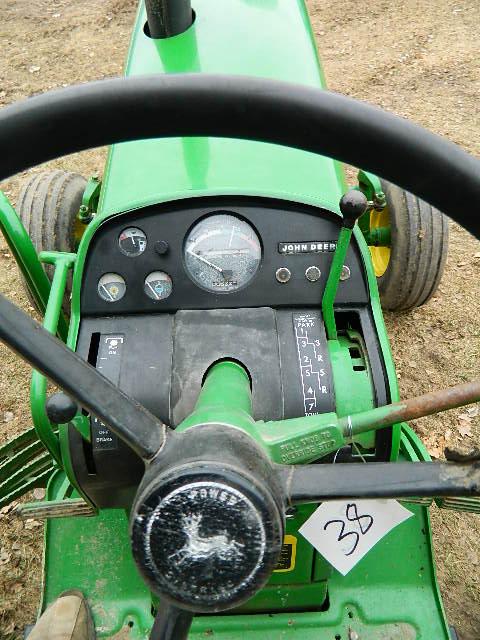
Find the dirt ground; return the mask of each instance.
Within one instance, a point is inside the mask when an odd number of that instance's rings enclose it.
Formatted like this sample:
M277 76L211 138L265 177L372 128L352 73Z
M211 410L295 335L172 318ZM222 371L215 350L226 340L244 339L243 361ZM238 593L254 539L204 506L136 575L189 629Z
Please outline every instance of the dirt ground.
M480 48L478 36L480 5L477 0L371 0L361 3L350 0L310 0L308 5L330 88L375 104L409 118L459 144L472 153L480 156ZM132 0L4 0L0 1L0 106L45 90L87 80L120 74L136 5ZM475 378L480 357L480 244L452 223L449 256L445 275L436 296L428 304L414 312L387 317L403 397ZM462 640L480 640L480 516L454 514L431 509L439 579L449 621L456 625ZM28 528L0 512L0 639L17 637L25 624L34 621L40 585L41 527ZM28 402L29 368L0 345L0 441L8 439L30 425ZM468 412L460 410L439 417L418 421L415 426L433 454L439 456L446 442L480 442L480 418L475 407ZM16 266L5 244L0 239L0 290L27 309ZM50 165L75 170L87 176L101 171L105 154L102 150L65 158ZM24 174L0 186L15 203Z

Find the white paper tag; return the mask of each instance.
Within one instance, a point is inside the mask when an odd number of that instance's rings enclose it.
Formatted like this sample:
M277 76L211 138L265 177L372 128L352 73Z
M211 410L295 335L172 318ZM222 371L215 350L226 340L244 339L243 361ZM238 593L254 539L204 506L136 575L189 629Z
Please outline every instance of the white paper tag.
M390 531L413 515L410 511L402 506L397 500L367 500L335 501L322 503L318 508L302 526L299 531L317 550L324 557L344 576L361 560L370 549Z

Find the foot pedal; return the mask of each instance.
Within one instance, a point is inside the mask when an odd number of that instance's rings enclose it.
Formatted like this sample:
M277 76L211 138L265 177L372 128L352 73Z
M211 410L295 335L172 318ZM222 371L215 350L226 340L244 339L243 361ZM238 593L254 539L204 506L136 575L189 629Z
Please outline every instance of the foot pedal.
M467 497L447 497L436 499L435 501L438 507L442 509L480 514L480 498L476 497L471 498Z
M18 505L14 513L24 520L30 518L38 520L45 520L49 518L78 517L91 517L96 515L96 511L92 506L88 504L82 499L67 499L61 500L29 503Z
M4 507L34 488L45 487L54 470L55 464L53 460L38 437L34 429L32 428L0 447L0 508Z

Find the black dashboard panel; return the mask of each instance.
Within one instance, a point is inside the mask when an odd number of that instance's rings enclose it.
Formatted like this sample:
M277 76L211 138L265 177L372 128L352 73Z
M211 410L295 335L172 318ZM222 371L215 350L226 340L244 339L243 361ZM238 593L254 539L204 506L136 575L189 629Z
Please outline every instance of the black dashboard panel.
M339 230L339 219L335 214L318 208L281 201L240 197L185 200L152 206L107 220L97 231L91 242L84 272L81 299L82 316L124 315L132 313L171 312L183 309L243 308L266 306L275 308L296 306L301 307L316 306L320 304ZM262 258L258 271L245 287L231 292L209 292L194 283L187 273L183 256L185 239L191 227L201 219L219 213L227 213L248 222L258 234L262 247ZM347 256L346 263L350 270L350 278L340 283L336 302L340 304L361 305L368 303L366 277L358 248L353 241ZM126 294L114 303L103 300L97 293L98 280L107 273L118 273L126 283ZM119 249L118 238L127 227L137 227L147 236L147 247L141 254L130 258ZM158 270L168 274L172 281L172 293L164 300L152 300L144 291L144 278ZM322 276L312 283L305 276L306 269L313 266L318 267ZM276 271L286 267L292 275L287 283L277 282ZM160 242L166 253L156 252L155 245Z

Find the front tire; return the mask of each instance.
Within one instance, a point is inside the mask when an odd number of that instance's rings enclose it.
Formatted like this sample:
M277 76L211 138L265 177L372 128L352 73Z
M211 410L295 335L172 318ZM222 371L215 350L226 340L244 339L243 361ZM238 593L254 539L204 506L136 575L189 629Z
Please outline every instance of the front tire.
M24 185L19 196L17 210L22 221L38 253L46 251L75 252L82 230L82 225L78 221L77 217L87 182L80 174L58 170L34 174ZM71 277L67 283L64 309L68 310L68 298L71 288ZM43 265L50 280L53 276L53 265ZM29 299L36 308L37 306L35 301L25 285Z
M427 203L410 193L386 181L382 181L382 187L386 197L387 206L382 212L370 214L371 229L376 226L390 226L391 238L390 247L370 247L374 267L383 308L394 311L407 310L423 305L433 296L440 282L444 270L448 249L448 221L444 215Z

